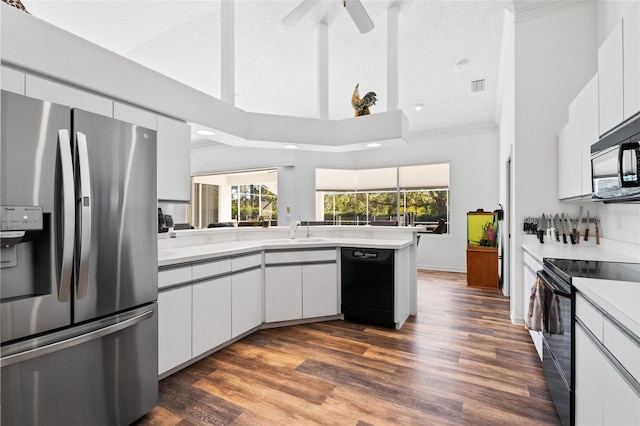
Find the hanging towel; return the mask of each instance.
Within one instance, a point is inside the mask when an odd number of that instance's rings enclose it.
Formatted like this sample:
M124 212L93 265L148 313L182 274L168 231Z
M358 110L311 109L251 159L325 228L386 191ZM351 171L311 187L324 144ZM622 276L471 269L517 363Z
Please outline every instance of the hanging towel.
M549 292L548 319L547 318L546 331L550 334L555 334L564 335L564 329L559 297L555 294L553 292Z
M542 318L544 302L543 298L544 292L544 285L538 277L532 286L529 301L529 307L527 317L525 323L525 328L535 331L542 331Z

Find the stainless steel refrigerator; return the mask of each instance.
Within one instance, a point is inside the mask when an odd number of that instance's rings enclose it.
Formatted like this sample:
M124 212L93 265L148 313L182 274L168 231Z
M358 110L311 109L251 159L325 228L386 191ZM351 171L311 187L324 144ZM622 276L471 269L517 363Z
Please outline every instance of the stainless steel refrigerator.
M155 131L88 112L2 91L1 96L0 206L1 388L1 425L122 425L129 424L157 405L158 390L157 321L157 250L156 137Z

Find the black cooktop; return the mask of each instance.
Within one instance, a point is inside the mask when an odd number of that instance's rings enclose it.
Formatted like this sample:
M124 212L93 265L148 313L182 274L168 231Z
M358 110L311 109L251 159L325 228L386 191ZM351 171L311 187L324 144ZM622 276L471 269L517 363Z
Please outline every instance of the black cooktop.
M543 258L544 264L566 282L571 283L572 277L579 277L610 280L623 281L640 282L640 263L630 263L565 259Z

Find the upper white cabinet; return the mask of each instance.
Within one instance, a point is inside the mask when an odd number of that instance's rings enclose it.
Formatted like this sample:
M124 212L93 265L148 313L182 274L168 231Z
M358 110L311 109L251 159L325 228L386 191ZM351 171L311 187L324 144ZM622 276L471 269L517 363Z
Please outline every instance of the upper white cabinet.
M623 57L624 61L623 66L624 101L623 108L625 121L640 111L640 4L636 3L623 18Z
M600 134L603 134L615 127L623 121L623 100L624 96L623 79L623 36L622 21L615 28L598 50L599 100L599 124Z
M565 199L579 197L590 197L592 192L590 153L591 145L599 140L598 123L598 75L595 75L576 97L569 107L569 123L559 132L558 193L560 199Z
M569 121L560 131L558 137L558 193L559 199L565 199L574 197L581 194L581 165L577 159L581 141L579 135L579 129L576 123Z
M622 19L607 38L598 51L599 93L599 113L600 135L604 134L640 112L640 6L637 2Z
M25 94L30 97L68 106L73 108L77 108L109 117L113 117L113 100L65 85L28 74L26 76Z
M157 116L157 194L159 200L166 201L190 202L190 185L191 167L190 126L185 122L161 116Z
M0 69L0 78L1 86L2 90L4 90L23 95L25 94L25 74L16 70L2 66Z

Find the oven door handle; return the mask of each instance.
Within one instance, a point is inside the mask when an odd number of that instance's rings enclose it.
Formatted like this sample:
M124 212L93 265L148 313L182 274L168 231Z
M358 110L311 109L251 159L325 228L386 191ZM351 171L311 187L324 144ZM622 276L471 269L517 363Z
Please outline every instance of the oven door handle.
M564 297L571 298L571 291L568 292L562 288L557 285L554 281L549 275L542 271L538 271L538 275L541 279L545 286L549 288L555 294L559 296Z

